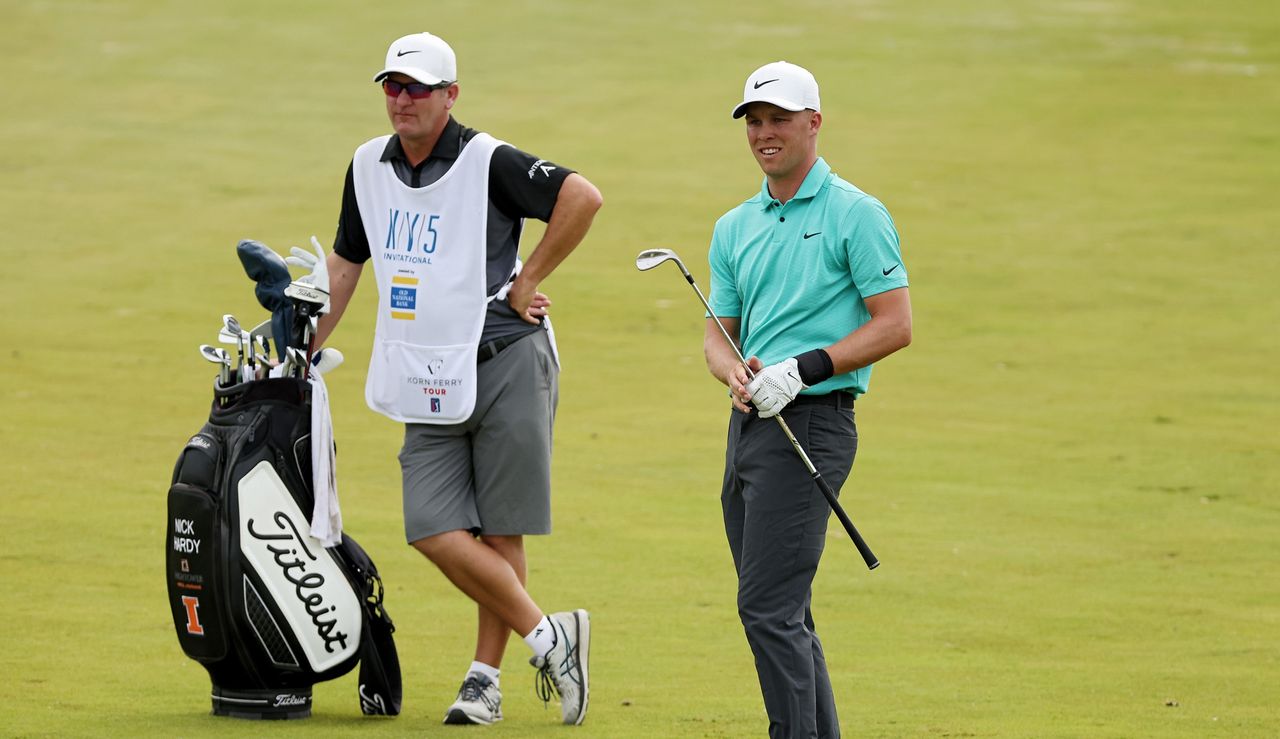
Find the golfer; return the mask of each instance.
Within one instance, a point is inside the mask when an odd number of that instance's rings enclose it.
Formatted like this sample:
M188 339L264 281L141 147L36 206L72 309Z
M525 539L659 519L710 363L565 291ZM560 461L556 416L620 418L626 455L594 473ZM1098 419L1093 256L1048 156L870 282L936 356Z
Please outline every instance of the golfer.
M372 264L380 299L365 398L372 409L406 425L401 459L406 539L479 607L476 650L455 702L445 711L444 722L489 724L501 720L500 665L512 629L530 646L544 702L553 688L560 696L564 723L581 724L588 709L589 620L585 609L546 615L527 592L524 535L550 534L550 469L553 423L558 394L558 359L547 315L548 300L537 288L583 239L603 201L596 187L572 170L523 152L483 132L462 126L450 114L460 96L455 53L445 41L426 32L394 40L377 75L393 132L357 147L346 178L333 252L328 258L332 310L320 323L317 340L323 342L341 318L367 262ZM544 235L523 265L516 254L525 217L547 222Z
M717 220L710 245L711 307L739 343L752 372L742 365L710 317L706 325L704 348L708 370L731 389L732 404L721 502L726 532L738 578L738 610L755 662L769 723L769 737L839 737L840 729L826 662L811 611L811 586L823 551L830 507L772 416L781 413L820 473L837 492L850 472L857 446L854 401L868 390L872 363L908 345L912 336L907 274L894 225L882 203L834 174L816 150L822 119L817 81L806 69L783 61L764 65L750 75L732 117L745 119L747 144L765 176L760 191Z

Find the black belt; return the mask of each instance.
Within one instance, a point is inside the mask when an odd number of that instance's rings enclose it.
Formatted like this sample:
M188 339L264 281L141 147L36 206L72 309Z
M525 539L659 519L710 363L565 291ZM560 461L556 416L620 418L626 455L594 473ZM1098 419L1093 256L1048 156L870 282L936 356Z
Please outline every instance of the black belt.
M855 397L853 393L845 391L835 391L820 395L806 394L797 395L790 405L821 405L844 410L850 410L854 409Z
M481 344L478 349L477 358L477 364L485 362L491 359L506 348L528 334L519 334L521 335L500 337L496 339Z

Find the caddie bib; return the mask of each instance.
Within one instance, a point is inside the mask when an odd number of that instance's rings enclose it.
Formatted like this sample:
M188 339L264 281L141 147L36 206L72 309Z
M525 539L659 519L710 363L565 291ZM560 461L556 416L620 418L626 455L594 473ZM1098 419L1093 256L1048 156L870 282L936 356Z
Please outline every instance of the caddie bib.
M379 292L379 303L374 342L366 386L366 400L371 409L401 423L456 424L471 416L476 399L476 355L487 306L485 277L489 163L493 152L502 142L481 132L469 141L455 162L439 180L422 188L411 188L398 178L391 163L379 161L390 136L377 137L358 148L353 159L353 183L368 242Z

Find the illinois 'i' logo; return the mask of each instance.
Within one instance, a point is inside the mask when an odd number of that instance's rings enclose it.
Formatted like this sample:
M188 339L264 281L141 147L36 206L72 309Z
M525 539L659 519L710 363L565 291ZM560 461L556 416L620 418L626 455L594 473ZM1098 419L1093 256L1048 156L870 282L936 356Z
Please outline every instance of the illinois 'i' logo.
M186 627L189 634L204 636L204 628L200 622L198 612L199 598L192 596L182 596L181 601L186 611L187 619Z

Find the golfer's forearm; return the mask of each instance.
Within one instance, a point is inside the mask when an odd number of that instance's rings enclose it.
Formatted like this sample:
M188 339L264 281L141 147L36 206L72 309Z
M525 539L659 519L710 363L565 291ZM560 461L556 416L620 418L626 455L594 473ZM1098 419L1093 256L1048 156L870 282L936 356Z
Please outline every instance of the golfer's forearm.
M602 195L589 181L575 173L566 178L562 185L544 235L524 265L521 275L522 281L537 286L580 244L592 224L595 215L603 203Z
M708 318L704 335L704 356L709 372L722 383L729 386L729 375L740 363L737 355L732 348L726 342L725 338L714 324L714 319ZM733 319L722 319L727 332L736 340L737 334L737 322Z

